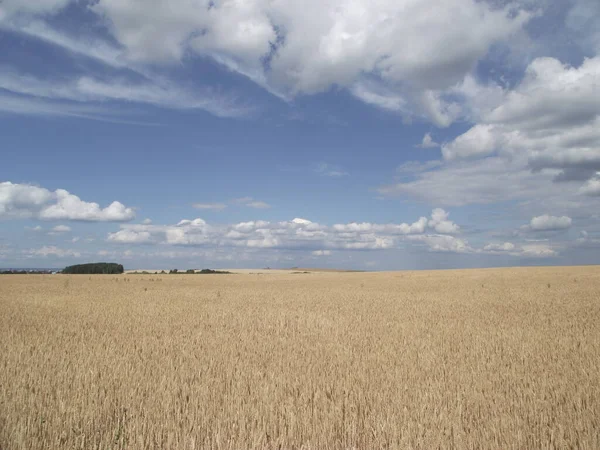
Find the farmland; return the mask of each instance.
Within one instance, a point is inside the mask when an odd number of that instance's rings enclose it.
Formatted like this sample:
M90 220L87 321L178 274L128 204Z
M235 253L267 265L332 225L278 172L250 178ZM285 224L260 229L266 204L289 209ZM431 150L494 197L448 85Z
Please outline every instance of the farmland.
M600 267L554 267L474 270L370 273L275 273L195 276L175 275L5 275L0 280L0 449L82 448L107 449L233 449L256 448L306 449L387 448L451 449L600 448Z

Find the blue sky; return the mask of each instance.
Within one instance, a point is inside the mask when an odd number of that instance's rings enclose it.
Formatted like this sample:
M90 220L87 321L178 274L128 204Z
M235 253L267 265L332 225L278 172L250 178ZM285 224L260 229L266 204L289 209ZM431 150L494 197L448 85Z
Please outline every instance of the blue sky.
M383 0L376 2L341 0L213 0L2 1L0 5L0 267L54 267L99 260L119 261L129 268L280 267L303 266L376 270L600 263L600 4L594 0L514 0Z

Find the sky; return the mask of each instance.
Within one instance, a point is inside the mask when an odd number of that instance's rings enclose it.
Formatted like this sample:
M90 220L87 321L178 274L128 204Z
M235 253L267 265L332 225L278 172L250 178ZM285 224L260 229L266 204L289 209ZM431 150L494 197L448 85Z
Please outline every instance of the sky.
M115 261L130 269L330 267L365 270L435 269L504 266L600 264L600 1L591 0L1 0L0 13L0 267L57 267L95 261Z

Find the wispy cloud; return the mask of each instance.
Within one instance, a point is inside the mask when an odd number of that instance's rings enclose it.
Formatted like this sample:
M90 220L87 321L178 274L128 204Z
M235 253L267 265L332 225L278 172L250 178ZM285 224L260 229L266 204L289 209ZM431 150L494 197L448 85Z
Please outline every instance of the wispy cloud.
M126 68L142 74L141 68L134 68L126 59L121 49L114 47L103 41L88 38L82 39L77 39L56 30L52 28L40 21L32 21L25 24L21 23L17 26L10 22L0 21L0 30L4 30L34 38L61 48L76 55L96 60L109 66L116 68Z
M263 201L256 200L251 197L240 197L242 198L237 198L231 201L232 204L234 204L252 208L259 209L266 209L271 208L271 205Z
M350 174L344 170L340 167L336 165L332 165L324 162L319 162L313 171L322 176L337 178L347 176Z
M227 208L227 205L223 203L194 203L192 206L197 209L206 210L215 210L219 211L224 209Z
M242 117L252 113L255 109L240 105L235 96L223 94L207 88L201 91L181 87L170 82L129 82L122 79L113 79L108 82L82 75L67 82L57 83L29 75L20 74L5 67L0 67L0 88L23 97L11 108L3 107L4 110L15 110L22 113L36 113L39 109L46 114L57 113L86 116L85 109L91 109L97 116L100 111L105 115L115 112L108 104L104 103L101 110L94 107L95 102L124 102L131 104L145 104L172 109L191 110L204 110L220 117ZM39 102L32 102L31 99L74 102L85 105L82 112L80 105L73 108L73 104L60 104L60 108L54 107L40 107ZM27 108L19 107L23 100L30 100Z
M125 117L129 114L122 108L116 116L110 108L99 105L93 105L69 102L49 100L44 98L16 95L9 95L0 93L0 113L48 117L65 117L88 120L127 125L146 126L160 126L159 123L136 120L129 120Z
M246 205L245 206L257 209L266 209L271 207L268 203L261 201L253 201L246 203Z
M257 200L251 197L247 196L248 197L242 197L231 200L228 202L209 202L205 203L201 202L192 204L192 207L202 210L210 210L221 211L231 206L239 206L252 208L257 209L266 209L271 208L271 205L266 202Z

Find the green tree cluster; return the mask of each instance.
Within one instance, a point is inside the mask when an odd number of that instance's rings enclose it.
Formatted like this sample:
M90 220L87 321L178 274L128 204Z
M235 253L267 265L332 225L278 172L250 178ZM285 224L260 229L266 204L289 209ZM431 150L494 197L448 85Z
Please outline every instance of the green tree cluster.
M122 274L124 271L123 265L114 263L107 263L102 262L98 263L92 263L75 265L69 266L62 270L62 273L67 274Z

